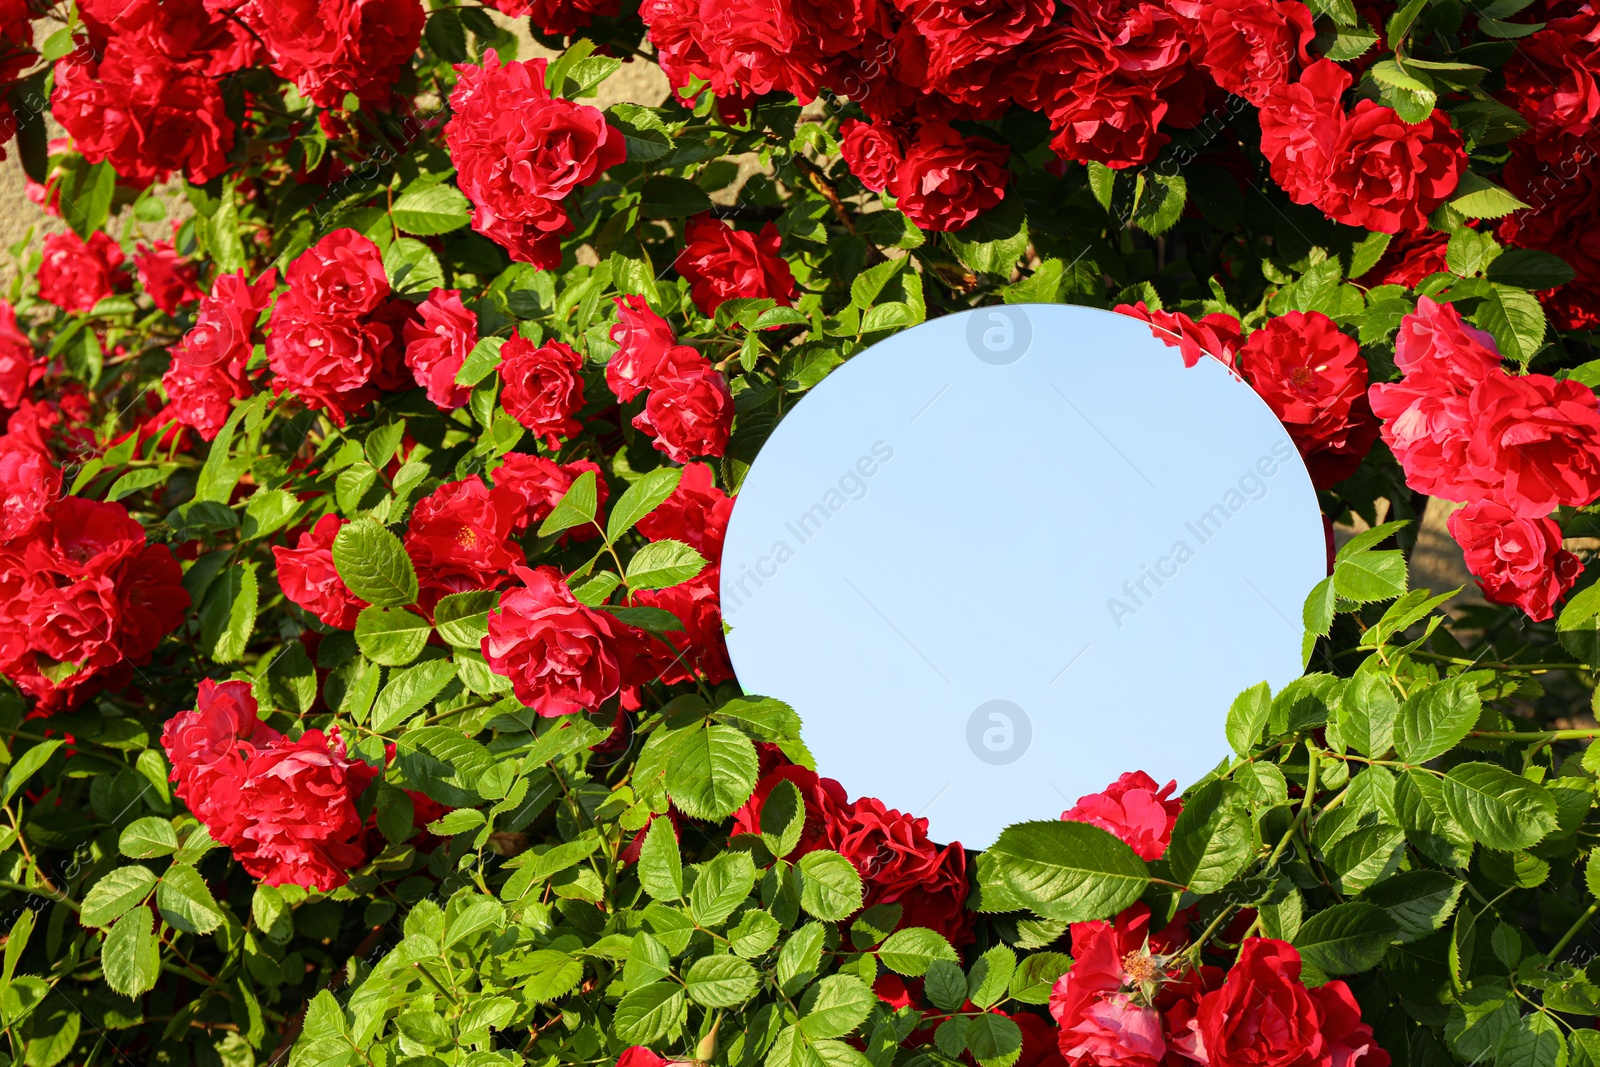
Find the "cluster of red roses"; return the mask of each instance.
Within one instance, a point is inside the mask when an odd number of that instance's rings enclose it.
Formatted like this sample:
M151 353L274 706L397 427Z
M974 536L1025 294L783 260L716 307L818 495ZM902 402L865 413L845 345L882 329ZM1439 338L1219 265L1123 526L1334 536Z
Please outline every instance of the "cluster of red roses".
M200 683L196 708L176 715L163 728L162 743L171 764L175 792L218 842L229 848L251 876L271 885L296 884L328 892L348 881L347 870L360 865L367 856L361 838L364 823L355 802L380 772L363 761L348 758L336 729L330 737L311 729L294 742L261 721L249 682L205 680Z
M238 133L223 96L220 77L263 64L295 84L301 95L324 107L340 107L348 93L365 103L386 103L420 40L425 16L420 0L272 0L83 0L77 7L88 36L78 49L56 63L52 112L90 162L108 161L126 183L142 188L181 170L196 185L223 174Z
M1600 215L1600 14L1593 5L1551 0L1546 5L1545 27L1522 41L1503 69L1505 88L1500 98L1515 108L1530 125L1529 131L1514 141L1502 175L1506 187L1530 206L1505 218L1498 227L1498 236L1510 245L1541 250L1560 256L1575 271L1575 280L1540 297L1556 324L1564 329L1591 330L1600 324L1600 232L1594 220Z
M45 236L37 278L39 298L70 312L89 312L102 299L129 290L134 282L125 268L127 257L120 246L105 232L96 230L86 241L70 230ZM141 286L158 309L169 315L176 315L183 305L201 299L198 264L181 256L169 239L139 244L131 260Z
M1149 322L1155 335L1170 346L1179 348L1186 366L1191 367L1208 354L1235 370L1265 400L1283 424L1302 455L1316 489L1328 489L1353 474L1379 435L1378 423L1367 399L1369 370L1356 341L1340 331L1331 318L1319 312L1290 312L1272 319L1243 339L1241 322L1224 312L1211 313L1196 321L1183 314L1149 309L1142 301L1135 305L1120 305L1114 310Z
M53 711L97 687L127 684L135 667L148 663L160 640L181 623L190 599L182 585L181 568L167 545L147 544L143 526L120 505L61 495L62 476L40 438L20 425L30 412L25 408L11 418L11 432L0 437L0 671L36 699L39 712Z
M1557 506L1586 506L1600 494L1600 413L1595 392L1578 382L1536 374L1507 374L1491 336L1464 323L1455 308L1424 297L1402 323L1394 352L1403 380L1371 388L1372 407L1384 421L1382 435L1404 470L1412 489L1468 505L1450 516L1450 532L1464 547L1468 566L1491 601L1518 605L1534 620L1550 619L1555 602L1572 586L1582 569L1578 559L1561 548L1561 529L1548 516Z
M842 153L854 173L874 191L888 191L915 225L927 230L958 230L1003 198L1009 148L955 131L953 121L997 119L1012 104L1046 114L1056 134L1051 145L1060 158L1123 168L1146 164L1170 138L1161 128L1194 128L1230 92L1261 108L1262 146L1275 178L1296 202L1315 204L1333 219L1390 233L1423 227L1427 215L1454 191L1467 160L1460 138L1440 111L1418 126L1403 122L1392 109L1366 99L1347 114L1341 99L1352 79L1329 60L1312 63L1307 47L1315 36L1309 8L1291 0L1015 0L976 5L940 0L839 0L761 4L732 0L652 0L640 8L663 68L680 91L709 84L725 113L738 114L767 92L789 93L807 102L825 88L850 97L873 121L844 123Z
M1301 960L1293 946L1271 939L1244 936L1236 961L1226 973L1210 965L1195 967L1184 962L1189 915L1181 913L1161 931L1152 930L1150 910L1141 902L1110 921L1079 922L1071 927L1073 967L1057 981L1048 1007L1059 1026L1059 1051L1069 1067L1183 1067L1190 1062L1208 1067L1242 1067L1249 1064L1294 1064L1300 1067L1388 1067L1391 1058L1376 1043L1347 984L1336 980L1308 990L1300 980ZM1157 860L1164 854L1182 805L1172 796L1175 782L1159 790L1147 774L1127 772L1102 793L1084 797L1061 818L1091 823L1119 837L1145 860ZM1243 934L1254 924L1254 913L1245 910L1235 924Z

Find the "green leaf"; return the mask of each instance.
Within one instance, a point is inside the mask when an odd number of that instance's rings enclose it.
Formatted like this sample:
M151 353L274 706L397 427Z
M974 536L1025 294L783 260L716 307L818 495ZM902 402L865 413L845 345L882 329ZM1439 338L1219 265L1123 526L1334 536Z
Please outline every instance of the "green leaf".
M454 647L476 650L480 648L482 638L488 635L487 615L498 604L499 592L490 590L456 593L440 598L434 609L434 625L441 637Z
M1361 603L1380 601L1400 596L1406 591L1407 571L1404 554L1397 550L1372 550L1355 554L1336 563L1333 579L1335 591L1343 598Z
M189 864L175 863L163 873L156 891L157 904L163 918L170 926L190 933L209 933L225 920L209 889L196 869Z
M1413 692L1401 707L1394 745L1398 759L1409 764L1423 764L1454 748L1475 724L1482 709L1476 686L1469 676L1457 676Z
M1236 877L1253 855L1253 840L1251 819L1239 795L1238 787L1231 782L1214 780L1207 783L1187 799L1173 830L1166 856L1171 878L1198 894L1217 893ZM1258 689L1265 691L1265 682Z
M153 989L160 972L160 943L154 932L154 915L146 908L139 908L124 915L113 924L101 948L101 961L106 982L112 990L126 997L137 997Z
M1382 908L1366 902L1353 901L1335 905L1313 915L1302 924L1294 943L1306 962L1326 973L1334 975L1356 973L1370 969L1383 959L1391 942L1399 935L1398 923Z
M1400 704L1386 679L1375 671L1358 671L1340 694L1338 713L1339 732L1346 745L1358 752L1373 758L1380 758L1391 748L1396 721L1400 713Z
M1490 1057L1506 1034L1519 1026L1519 1010L1508 989L1502 984L1485 983L1465 991L1454 1000L1445 1028L1445 1036L1451 1050L1462 1063L1477 1063Z
M220 663L234 662L242 658L254 629L259 606L258 565L257 561L245 561L229 567L208 588L200 610L201 646L210 650L211 658Z
M178 843L175 831L167 820L156 817L146 817L136 820L124 829L119 836L119 850L123 855L137 859L151 858L168 855L177 850Z
M1045 951L1032 954L1022 960L1011 980L1009 990L1011 996L1022 1003L1040 1005L1048 1004L1055 983L1072 965L1071 958L1062 953Z
M671 539L664 539L644 545L629 562L625 580L631 590L651 590L674 586L696 577L709 562L695 550L683 542Z
M863 899L863 884L861 878L849 861L835 851L819 849L806 854L797 865L802 876L801 907L814 917L829 921L840 921L861 908Z
M1504 251L1489 264L1486 276L1493 283L1530 290L1540 290L1556 288L1572 281L1575 275L1573 268L1559 257L1547 252L1525 248L1512 248Z
M878 949L878 957L885 967L899 974L911 977L922 977L934 960L943 960L953 963L959 962L959 958L948 940L942 935L930 929L918 927L910 927L893 932Z
M1490 284L1474 313L1475 323L1493 336L1502 355L1526 367L1542 346L1546 330L1546 317L1542 306L1534 295L1522 289L1499 284Z
M694 921L703 928L720 927L749 895L756 878L754 865L748 853L736 851L721 853L708 862L697 867L697 876L689 893L689 912Z
M681 470L670 467L660 467L643 475L629 486L613 506L606 527L606 541L614 543L669 497L676 488L681 478Z
M975 1060L984 1067L1013 1062L1022 1044L1021 1030L1017 1023L1007 1016L995 1013L985 1013L972 1017L966 1036L966 1043Z
M809 923L798 928L785 943L779 954L775 969L781 990L788 996L796 996L815 973L819 965L827 929L822 923Z
M659 817L652 820L640 850L637 871L641 887L655 900L676 901L682 898L683 892L682 864L679 846L670 820Z
M1363 826L1340 838L1324 851L1327 864L1338 875L1338 890L1348 893L1358 892L1391 874L1399 865L1404 854L1405 836L1400 828L1382 822Z
M425 619L403 608L371 607L359 613L354 634L358 647L364 655L375 663L387 666L403 666L414 661L426 645L430 628Z
M418 184L414 183L394 201L390 212L395 224L403 232L419 236L430 236L448 233L465 226L471 220L472 208L466 197L453 186L441 183Z
M710 196L698 184L683 178L659 175L647 180L641 189L639 210L646 218L659 219L685 218L711 209Z
M455 378L456 385L475 386L490 374L497 370L501 363L500 351L507 338L493 337L486 337L478 340L468 354Z
M991 947L974 962L968 976L968 999L981 1008L988 1008L999 1002L1006 994L1017 965L1015 953L1007 946L1002 944Z
M1502 1036L1496 1051L1495 1067L1567 1067L1567 1049L1561 1026L1553 1017L1537 1012L1533 1012L1521 1018L1517 1027L1509 1030Z
M359 519L344 525L339 531L332 546L332 557L339 576L354 595L378 607L410 605L418 597L418 583L415 570L398 537L371 519Z
M147 868L136 864L114 869L101 878L90 890L84 898L78 920L86 927L106 927L130 909L143 902L157 885L157 877Z
M942 960L934 960L929 966L925 975L924 986L925 995L939 1009L949 1012L959 1011L965 1001L967 992L967 981L958 965Z
M700 958L693 963L685 977L685 989L690 1000L705 1007L716 1008L732 1008L743 1004L755 996L759 988L759 980L755 969L749 962L732 955L711 955Z
M629 989L639 988L665 979L669 976L671 964L670 956L666 948L658 939L647 932L641 931L633 936L623 973L623 981Z
M612 1029L617 1037L630 1044L647 1045L656 1043L681 1031L686 1018L687 1008L686 996L680 987L671 982L661 982L631 991L623 996L612 1018Z
M749 910L742 915L739 921L727 934L731 949L738 955L745 958L752 958L763 954L776 944L781 928L776 919L766 912L757 910Z
M1533 846L1557 827L1557 806L1553 796L1542 786L1493 764L1470 761L1451 768L1443 781L1443 800L1450 814L1474 840L1491 849L1513 851Z
M1076 922L1112 916L1139 898L1150 881L1144 862L1125 844L1104 830L1082 823L1051 820L1027 822L1008 827L989 851L1009 892L1041 916Z
M1469 218L1499 218L1529 206L1501 187L1469 171L1463 171L1457 189L1448 202L1449 206Z
M391 673L387 683L377 697L371 712L371 730L380 733L386 733L433 700L456 676L456 665L448 660L430 660Z
M1399 931L1397 938L1402 944L1422 939L1442 928L1454 911L1465 884L1442 872L1430 870L1414 870L1401 873L1374 884L1362 894L1362 899L1384 908L1395 922Z
M1229 744L1238 754L1248 756L1254 746L1258 743L1271 711L1271 693L1267 682L1263 681L1246 690L1236 697L1229 709L1226 721L1226 734Z
M804 828L806 813L804 803L798 788L789 780L779 780L770 791L761 808L761 837L764 845L774 857L784 858L797 847Z
M445 279L443 269L435 253L426 243L409 237L401 237L393 240L383 254L384 267L391 285L397 295L425 296L435 288L443 287Z
M42 769L51 757L65 742L61 739L52 739L37 743L21 754L7 771L4 786L4 802L8 803L36 772Z
M596 478L593 471L585 471L576 478L556 506L539 527L538 536L544 538L571 528L588 524L594 521L598 505L597 500Z
M666 770L667 793L683 812L694 818L716 821L726 818L751 795L758 773L758 763L753 742L736 728L718 723L691 730L674 749L674 759Z
M1187 199L1187 183L1181 174L1166 175L1154 170L1144 171L1145 180L1139 200L1131 218L1131 223L1152 236L1158 236L1171 228L1182 215Z
M804 1035L812 1039L843 1037L851 1032L865 1020L876 1000L870 988L856 976L841 973L828 976L807 990L800 1004L800 1017L797 1026Z
M1028 231L1020 195L1011 195L1000 205L981 215L964 229L944 234L944 238L961 263L976 273L989 273L1009 278L1028 246Z

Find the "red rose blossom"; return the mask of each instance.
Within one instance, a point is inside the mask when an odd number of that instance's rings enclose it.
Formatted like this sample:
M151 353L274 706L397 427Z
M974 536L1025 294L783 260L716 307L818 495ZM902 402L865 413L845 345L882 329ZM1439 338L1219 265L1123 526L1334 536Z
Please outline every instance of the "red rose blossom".
M1176 781L1161 787L1142 770L1124 773L1102 792L1080 797L1076 805L1061 815L1061 820L1087 823L1109 832L1127 844L1145 860L1157 860L1163 855L1183 805L1181 798L1175 797Z
M194 325L171 350L172 362L162 381L178 421L197 430L204 440L213 440L228 418L234 400L248 397L252 390L246 369L256 343L260 316L271 300L277 272L269 268L253 285L246 282L243 270L217 276L210 294L201 298Z
M868 124L852 119L840 124L840 153L853 173L870 191L881 192L889 187L903 162L904 150L900 136L885 124Z
M100 300L127 286L128 278L118 271L125 257L115 242L102 231L96 231L87 242L71 231L48 234L43 241L43 258L37 274L40 298L71 312L89 311Z
M1048 1007L1059 1028L1059 1051L1070 1067L1160 1067L1167 1053L1167 1037L1154 994L1176 977L1162 958L1180 947L1166 931L1152 935L1149 908L1136 903L1110 922L1096 920L1071 925L1072 966L1054 985Z
M696 678L697 671L711 685L733 678L723 633L718 590L719 570L714 566L709 566L693 579L664 589L642 591L634 595L633 602L639 605L661 608L673 614L684 626L684 631L670 631L665 635L678 655L660 675L660 680L668 685Z
M492 481L497 488L505 488L517 495L524 505L514 524L515 532L537 527L551 513L575 480L584 473L593 473L595 477L597 504L595 517L603 522L604 509L609 493L609 487L601 469L593 461L584 458L563 465L542 456L513 452L504 456L501 465L493 470ZM569 529L564 536L578 541L600 536L601 532L593 523Z
M341 107L346 93L354 93L363 103L388 103L402 69L409 64L422 36L425 14L420 0L258 0L242 9L267 46L275 73L294 82L301 94L325 109Z
M1562 549L1561 529L1550 518L1520 518L1501 505L1482 499L1452 513L1447 521L1450 533L1464 550L1465 562L1489 602L1518 606L1534 621L1546 621L1554 615L1554 606L1579 578L1583 567L1575 555Z
M963 229L985 211L1001 203L1010 174L1006 167L1010 148L981 138L966 137L944 124L924 124L896 170L888 191L896 197L898 207L922 230L946 231Z
M515 331L501 349L499 373L503 384L500 399L503 408L519 423L552 447L564 436L570 437L581 430L581 424L575 417L584 405L583 357L567 344L552 340L538 346Z
M667 353L678 344L670 324L650 309L643 296L626 295L615 298L618 320L609 331L610 339L619 346L606 365L606 383L620 401L627 402L650 385Z
M678 485L664 501L636 524L636 529L650 540L672 539L682 541L714 563L718 562L734 501L715 485L711 466L701 463L688 463L683 469Z
M511 569L525 563L523 551L512 539L523 501L508 488L488 488L480 477L445 483L415 504L403 543L418 572L424 603L430 603L440 596L463 591L493 589L505 585Z
M732 298L769 298L784 306L791 305L796 297L797 289L790 267L780 254L780 237L773 223L766 223L758 234L737 230L723 221L702 213L689 219L685 228L685 247L673 265L690 284L692 300L704 316L711 317L723 302Z
M463 305L459 291L435 288L417 308L419 318L406 321L404 326L405 362L412 370L416 383L427 391L428 399L444 411L466 405L471 389L456 383L456 376L478 339L477 315Z
M684 462L699 456L719 457L726 451L735 408L725 377L694 349L681 345L669 351L657 368L644 408L633 420L633 426L654 438L654 447L675 461Z
M1274 87L1291 82L1299 71L1311 62L1306 48L1315 36L1310 10L1304 5L1287 0L1178 0L1172 8L1194 23L1190 34L1195 38L1202 65L1220 87L1260 107Z
M0 300L0 408L14 408L20 404L28 389L43 377L46 363L34 349L31 342L19 326L13 306L8 301Z
M157 240L151 245L140 244L132 258L141 283L159 309L169 315L176 315L180 306L200 299L203 295L197 284L199 276L199 265L180 257L171 241Z
M1475 388L1468 402L1471 433L1466 452L1471 477L1485 487L1487 498L1500 502L1521 518L1544 516L1559 506L1585 507L1600 496L1600 402L1591 388L1571 379L1559 380L1540 374L1519 375L1491 374Z
M517 699L542 716L555 716L593 710L620 690L621 673L613 646L621 624L605 613L589 609L574 598L560 572L552 567L530 568L519 566L512 571L522 584L506 592L488 618L489 631L480 648L492 671L510 679Z
M300 535L294 548L275 545L272 549L277 567L278 581L286 598L317 617L323 624L344 630L354 630L358 614L369 605L352 593L340 577L334 564L331 549L337 534L345 520L333 515L323 515L313 527Z
M1567 330L1593 330L1600 326L1600 220L1600 166L1596 166L1600 142L1593 146L1586 143L1560 162L1547 162L1525 137L1513 143L1510 158L1502 172L1506 189L1531 206L1503 218L1498 227L1498 237L1509 245L1545 251L1563 258L1575 272L1574 281L1539 295L1556 326Z
M1239 370L1284 425L1305 460L1315 489L1327 489L1353 474L1377 438L1379 426L1367 402L1368 369L1355 340L1340 332L1335 322L1319 312L1290 312L1272 319L1252 333L1238 353Z
M623 135L608 125L599 109L551 96L544 83L545 60L501 64L495 49L486 51L483 65L457 64L458 82L451 95L452 116L444 131L457 169L457 183L474 206L473 229L505 247L514 260L551 270L561 262L560 237L572 228L560 201L577 188L593 184L603 171L626 160Z
M31 533L44 519L49 508L60 495L62 484L61 472L46 455L28 448L0 449L0 543L15 541Z
M1148 323L1154 336L1170 347L1178 347L1185 368L1193 368L1204 356L1211 356L1229 367L1233 366L1241 340L1242 325L1233 316L1219 312L1208 314L1197 322L1184 313L1149 309L1142 300L1132 305L1120 304L1112 310Z

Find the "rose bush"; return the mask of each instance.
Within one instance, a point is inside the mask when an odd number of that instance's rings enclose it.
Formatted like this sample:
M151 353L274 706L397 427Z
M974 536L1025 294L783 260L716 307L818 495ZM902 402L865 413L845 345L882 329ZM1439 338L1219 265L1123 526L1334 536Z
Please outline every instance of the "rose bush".
M1590 742L1600 644L1599 201L1600 15L1575 0L820 0L494 0L499 12L430 0L81 0L0 2L0 131L59 227L11 250L18 268L0 308L0 934L0 1057L32 1067L95 1063L823 1067L1598 1067L1600 1003L1600 752ZM747 465L795 400L865 346L933 316L994 302L1075 302L1140 317L1184 364L1221 360L1276 412L1310 469L1330 532L1329 574L1304 605L1306 675L1277 693L1256 685L1225 711L1230 758L1185 792L1138 769L975 852L813 768L792 709L737 687L723 642L718 559ZM1408 588L1408 557L1430 497L1442 501L1482 600ZM669 98L598 106L596 93L626 63L660 65ZM547 56L520 60L509 20L525 19ZM983 561L955 561L941 581L971 584Z

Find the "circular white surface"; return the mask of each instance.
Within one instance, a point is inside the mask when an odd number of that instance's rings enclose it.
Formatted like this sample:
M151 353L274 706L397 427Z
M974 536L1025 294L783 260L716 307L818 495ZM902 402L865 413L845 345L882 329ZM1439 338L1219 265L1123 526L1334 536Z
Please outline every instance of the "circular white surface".
M1234 696L1265 678L1275 690L1300 675L1301 605L1326 570L1325 535L1310 478L1282 425L1252 389L1211 358L1190 369L1140 321L1106 311L1065 305L1010 305L941 317L878 343L835 370L786 414L751 467L735 502L722 557L721 595L731 661L746 692L783 699L798 711L819 772L839 780L852 797L868 795L928 821L933 839L984 849L1012 822L1053 817L1130 769L1187 786L1227 756L1223 721Z

